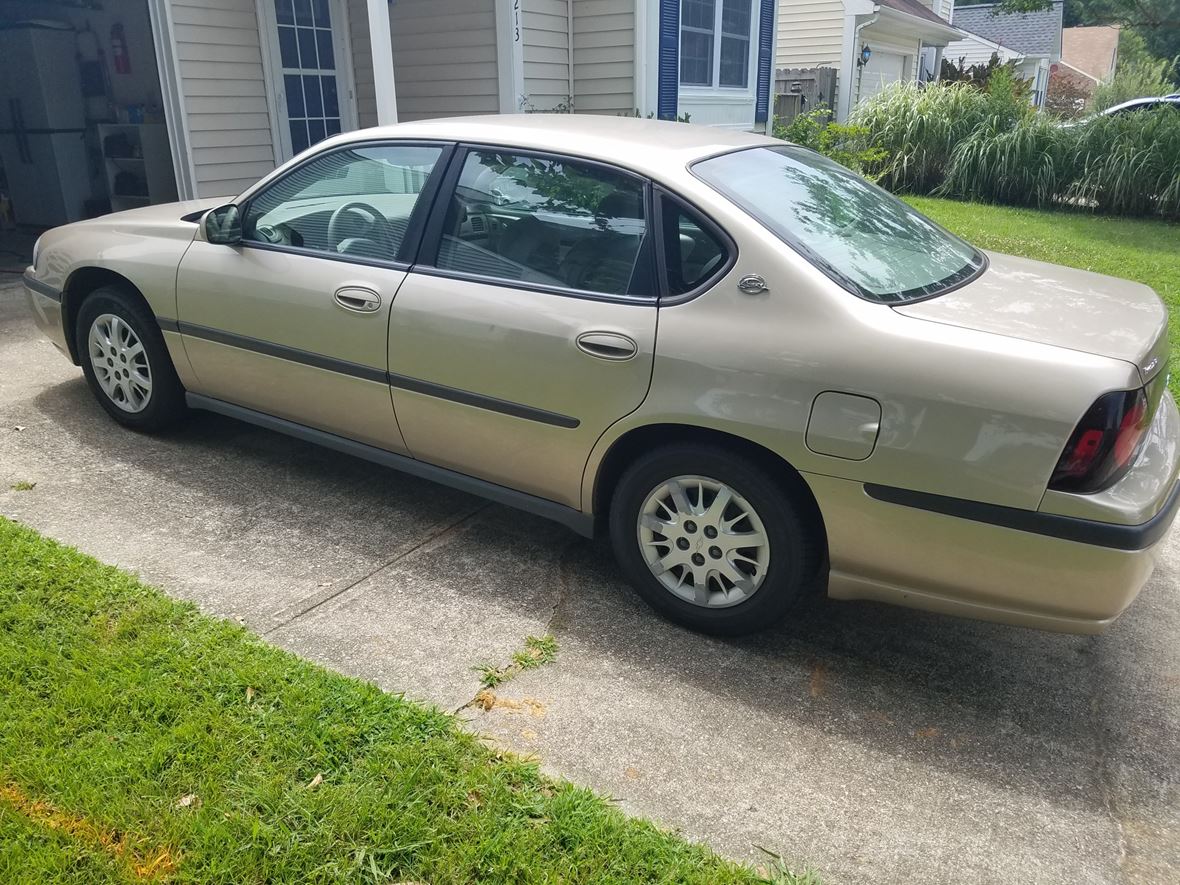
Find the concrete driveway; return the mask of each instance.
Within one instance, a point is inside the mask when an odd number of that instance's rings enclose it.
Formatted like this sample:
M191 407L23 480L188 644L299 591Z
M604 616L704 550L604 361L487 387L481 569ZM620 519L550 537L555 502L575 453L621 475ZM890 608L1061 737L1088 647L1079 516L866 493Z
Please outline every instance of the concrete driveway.
M820 602L791 625L748 640L720 641L688 633L658 619L623 586L606 549L535 518L220 417L196 413L181 433L158 439L118 429L93 401L80 373L36 334L12 277L0 277L0 512L121 567L213 614L237 618L282 647L400 693L460 712L472 728L541 759L548 769L615 797L631 812L646 815L737 858L759 861L760 846L818 869L828 883L1180 882L1180 549L1173 539L1149 588L1105 637L1082 638L985 625L866 604ZM498 690L507 702L490 709L465 706L478 691L477 664L504 664L527 636L548 633L560 642L557 662L519 676ZM18 480L37 483L31 492L10 490Z

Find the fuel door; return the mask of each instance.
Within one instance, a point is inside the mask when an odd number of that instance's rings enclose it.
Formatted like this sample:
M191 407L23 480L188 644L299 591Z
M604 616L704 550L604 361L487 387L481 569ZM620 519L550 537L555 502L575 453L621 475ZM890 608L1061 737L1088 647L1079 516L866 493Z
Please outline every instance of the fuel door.
M869 397L826 390L817 396L813 402L806 433L806 446L815 453L850 460L866 460L872 453L879 433L882 411L878 401Z

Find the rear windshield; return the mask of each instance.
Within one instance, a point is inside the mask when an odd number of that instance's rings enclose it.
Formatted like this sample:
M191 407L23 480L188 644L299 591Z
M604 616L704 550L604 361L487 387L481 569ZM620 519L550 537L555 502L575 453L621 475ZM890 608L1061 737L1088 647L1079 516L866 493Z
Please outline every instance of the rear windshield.
M975 276L986 263L981 253L891 195L838 164L808 149L786 145L745 149L697 162L692 172L711 185L851 291L866 299L883 303L900 303L933 296Z

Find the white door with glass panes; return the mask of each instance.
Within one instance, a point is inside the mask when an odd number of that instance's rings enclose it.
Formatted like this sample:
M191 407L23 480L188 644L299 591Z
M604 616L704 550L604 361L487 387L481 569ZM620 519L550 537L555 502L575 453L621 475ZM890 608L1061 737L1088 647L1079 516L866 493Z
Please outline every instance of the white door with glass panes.
M267 20L264 24L270 34L270 53L276 121L275 130L283 161L328 137L356 127L347 41L346 5L340 0L260 0Z

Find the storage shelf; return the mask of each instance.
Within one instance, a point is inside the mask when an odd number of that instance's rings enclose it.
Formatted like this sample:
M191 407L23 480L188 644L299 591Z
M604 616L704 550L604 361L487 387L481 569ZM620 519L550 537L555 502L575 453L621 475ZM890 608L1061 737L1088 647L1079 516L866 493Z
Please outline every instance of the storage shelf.
M145 124L111 123L97 125L99 142L104 154L104 163L112 210L118 211L154 203L174 202L177 197L172 158L165 124L153 123ZM107 137L118 134L126 139L131 151L139 156L114 157L105 154ZM140 186L146 188L147 194L119 193L120 182L126 188L128 175L139 179Z

